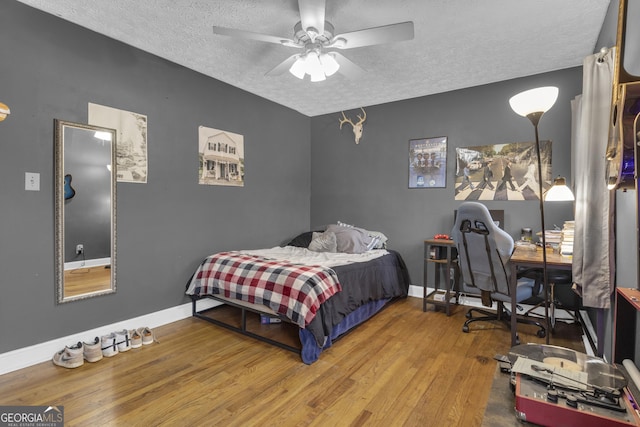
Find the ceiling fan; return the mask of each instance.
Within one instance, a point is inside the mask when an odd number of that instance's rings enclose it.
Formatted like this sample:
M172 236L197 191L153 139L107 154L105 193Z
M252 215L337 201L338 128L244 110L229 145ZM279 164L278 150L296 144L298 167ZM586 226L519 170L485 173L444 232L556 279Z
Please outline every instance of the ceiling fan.
M325 20L325 0L298 0L301 21L294 25L294 35L292 39L256 33L242 30L213 26L213 32L217 34L277 44L284 46L302 49L302 53L294 54L265 74L269 76L281 75L287 70L300 79L304 79L305 75L309 74L312 82L322 81L339 70L344 75L351 78L357 78L364 70L341 54L330 49L338 49L343 50L398 41L411 40L414 36L414 25L411 21L370 28L336 35L332 24Z

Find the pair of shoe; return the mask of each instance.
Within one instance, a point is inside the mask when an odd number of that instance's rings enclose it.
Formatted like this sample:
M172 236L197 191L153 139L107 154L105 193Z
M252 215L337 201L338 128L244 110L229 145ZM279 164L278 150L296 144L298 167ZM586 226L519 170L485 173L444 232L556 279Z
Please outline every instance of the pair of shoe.
M120 352L125 352L133 348L138 348L144 345L153 343L154 339L153 332L147 326L136 330L130 330L124 329L101 337L102 353L104 357L111 357L116 355Z
M150 328L146 327L140 327L142 328L138 328L135 332L140 336L140 341L142 345L147 345L152 344L155 340L156 342L155 336L153 332Z
M54 354L52 361L56 365L67 368L76 368L82 366L84 363L83 351L84 351L82 342L78 342L78 343L70 347L65 345L65 348Z
M82 366L85 360L92 363L101 360L103 356L100 340L97 336L92 343L83 342L79 342L71 347L67 346L62 350L53 355L53 360L52 358L54 364L67 368L76 368Z

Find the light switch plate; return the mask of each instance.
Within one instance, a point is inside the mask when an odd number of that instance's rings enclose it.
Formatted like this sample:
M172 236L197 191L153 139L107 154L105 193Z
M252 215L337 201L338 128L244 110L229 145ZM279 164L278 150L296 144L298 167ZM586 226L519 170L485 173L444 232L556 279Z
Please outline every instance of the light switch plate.
M40 174L38 173L26 172L25 175L25 190L30 191L40 191Z

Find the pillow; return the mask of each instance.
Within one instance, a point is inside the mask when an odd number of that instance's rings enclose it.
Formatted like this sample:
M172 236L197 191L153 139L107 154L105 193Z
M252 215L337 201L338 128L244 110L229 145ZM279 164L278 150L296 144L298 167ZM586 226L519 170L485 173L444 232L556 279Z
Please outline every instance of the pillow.
M309 245L313 237L313 231L309 231L300 234L288 242L285 246L293 246L307 248Z
M361 253L366 252L368 247L372 240L372 238L367 234L365 230L354 227L346 227L336 224L332 224L327 227L327 231L334 233L336 237L337 249L338 252L351 253Z
M371 248L374 249L381 249L386 248L386 243L388 239L382 232L374 231L367 231L367 233L373 238L375 245Z
M373 239L369 246L368 250L375 249L382 249L386 247L386 243L388 239L383 233L376 231L370 231L360 228L362 230L366 233ZM337 225L347 228L351 228L358 229L353 225L347 224L337 220Z
M311 241L307 249L317 252L337 252L337 241L335 233L328 231L322 233L320 232L313 232Z

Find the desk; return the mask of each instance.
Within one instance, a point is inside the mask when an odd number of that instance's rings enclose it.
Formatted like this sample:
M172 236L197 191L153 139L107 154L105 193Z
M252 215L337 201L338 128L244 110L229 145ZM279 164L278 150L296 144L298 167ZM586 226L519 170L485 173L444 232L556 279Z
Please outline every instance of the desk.
M516 341L517 323L515 314L516 300L517 271L519 267L530 268L543 268L543 256L541 248L533 251L525 247L516 247L510 259L511 276L510 277L511 305L512 309L511 324L511 346L517 345ZM572 257L564 256L548 250L546 254L547 262L547 269L572 270ZM549 301L548 300L548 289L544 289L545 307L546 335L546 344L549 344L550 328L550 320L548 314Z

